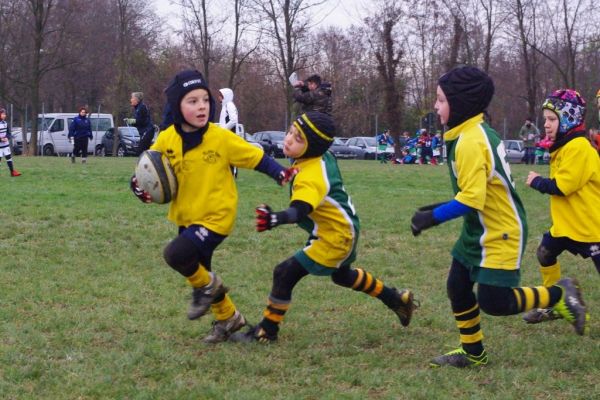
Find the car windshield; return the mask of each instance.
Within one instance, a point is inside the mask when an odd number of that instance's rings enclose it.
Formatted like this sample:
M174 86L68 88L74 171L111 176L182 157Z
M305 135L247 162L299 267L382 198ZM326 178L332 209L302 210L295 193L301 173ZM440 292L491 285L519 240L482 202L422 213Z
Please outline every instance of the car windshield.
M334 138L334 140L332 144L337 145L344 145L344 144L340 139L336 138Z

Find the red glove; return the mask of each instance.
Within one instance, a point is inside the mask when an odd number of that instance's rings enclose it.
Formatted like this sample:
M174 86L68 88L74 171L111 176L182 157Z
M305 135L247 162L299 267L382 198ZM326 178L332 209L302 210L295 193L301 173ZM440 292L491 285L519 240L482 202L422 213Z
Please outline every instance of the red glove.
M281 172L278 181L279 185L283 186L291 181L299 171L297 168L288 168L282 171Z
M152 201L151 195L147 192L142 189L138 186L136 177L133 175L130 181L130 187L135 196L141 201L145 203L151 203Z
M271 229L278 225L278 221L277 214L273 212L269 206L265 204L261 204L260 206L256 207L255 211L256 213L256 231L261 232Z

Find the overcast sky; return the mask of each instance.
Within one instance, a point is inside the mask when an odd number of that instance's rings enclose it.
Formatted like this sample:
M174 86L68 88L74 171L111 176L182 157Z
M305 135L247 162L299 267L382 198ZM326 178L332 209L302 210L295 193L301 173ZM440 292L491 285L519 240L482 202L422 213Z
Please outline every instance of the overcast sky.
M346 28L353 24L359 24L361 20L361 12L364 8L364 4L369 2L365 0L326 0L324 4L317 9L316 15L317 27L337 26L341 28ZM181 26L179 22L180 16L177 6L173 5L171 0L153 0L154 5L160 16L166 20L174 28L178 28Z

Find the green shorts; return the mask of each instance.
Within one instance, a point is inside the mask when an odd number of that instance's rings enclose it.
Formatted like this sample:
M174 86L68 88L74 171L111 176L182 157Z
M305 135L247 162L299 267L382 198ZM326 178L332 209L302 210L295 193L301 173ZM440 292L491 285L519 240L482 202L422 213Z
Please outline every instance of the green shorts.
M300 250L294 254L294 257L302 266L307 271L312 275L323 276L330 276L339 269L338 268L332 267L328 267L320 264L314 261L306 255L303 250Z
M457 259L464 267L468 269L471 281L493 286L513 288L520 286L520 281L521 275L520 270L506 270L494 269L470 265L459 257L456 257L453 253L453 257Z

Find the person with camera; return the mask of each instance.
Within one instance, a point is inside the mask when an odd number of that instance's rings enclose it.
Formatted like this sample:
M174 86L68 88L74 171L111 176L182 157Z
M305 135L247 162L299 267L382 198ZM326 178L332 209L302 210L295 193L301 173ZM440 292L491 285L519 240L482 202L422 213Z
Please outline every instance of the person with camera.
M330 84L322 81L320 75L314 74L307 78L305 82L300 80L296 81L294 88L293 97L295 101L301 105L302 113L305 113L311 111L315 111L331 115L332 111L331 86Z

